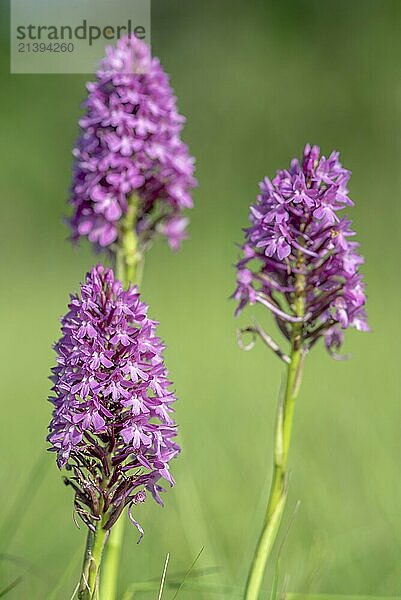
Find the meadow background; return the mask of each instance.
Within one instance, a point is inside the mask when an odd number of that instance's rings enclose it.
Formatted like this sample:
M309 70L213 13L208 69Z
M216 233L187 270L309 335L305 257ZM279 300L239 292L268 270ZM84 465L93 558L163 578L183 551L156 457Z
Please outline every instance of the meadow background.
M252 309L235 322L233 301L228 301L236 279L232 266L259 180L290 162L307 141L321 145L324 154L339 148L345 167L352 169L351 196L357 203L351 214L364 253L371 334L348 334L346 348L353 360L337 364L319 347L309 356L295 420L287 524L299 499L301 503L281 552L281 578L293 592L386 595L401 597L401 535L400 268L400 116L401 2L397 0L253 0L249 2L234 0L152 0L152 43L175 87L181 112L188 117L184 137L196 159L199 188L195 191L189 239L176 256L160 240L147 256L143 293L168 345L167 361L180 401L176 407L183 453L173 466L178 485L166 494L164 510L149 501L138 516L147 533L140 546L136 546L137 530L128 526L121 574L120 591L131 582L160 576L166 552L171 554L170 573L186 570L202 546L206 546L197 567L219 567L219 571L202 578L205 584L242 585L263 514L266 490L270 477L273 423L282 365L262 344L246 354L236 346L236 328L256 314ZM34 600L70 598L77 579L86 534L72 523L72 491L64 487L52 455L45 453L46 430L50 416L48 373L55 360L51 345L59 334L58 318L65 312L67 300L96 259L85 244L79 249L70 247L62 215L68 214L67 200L74 143L86 76L9 75L8 8L1 2L1 90L0 107L1 286L0 553L0 588L21 574L24 581L7 597ZM182 598L217 598L210 587L207 592L183 591ZM273 324L260 310L256 315L268 329ZM154 591L138 598L155 598Z

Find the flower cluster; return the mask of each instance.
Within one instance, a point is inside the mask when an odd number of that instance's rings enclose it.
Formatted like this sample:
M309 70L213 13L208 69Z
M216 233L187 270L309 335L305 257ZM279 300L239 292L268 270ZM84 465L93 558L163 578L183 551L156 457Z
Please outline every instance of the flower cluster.
M125 507L143 501L148 490L160 504L158 479L163 478L173 485L174 481L169 471L169 461L179 453L179 447L174 441L176 427L171 417L174 396L169 390L170 383L162 355L164 347L155 333L156 323L147 317L147 306L141 301L137 289L130 287L126 292L110 270L99 265L86 275L86 283L81 286L81 294L72 296L68 313L62 319L62 337L55 346L58 357L52 376L54 395L50 399L54 407L48 440L53 451L57 452L57 464L74 472L68 481L76 490L75 505L78 513L89 527L93 527L100 514L107 516L106 529L111 527Z
M85 103L86 115L80 120L81 134L74 152L75 159L71 201L75 211L70 221L74 240L86 235L96 246L107 247L118 241L120 221L127 212L130 199L134 194L138 200L136 230L142 242L147 243L157 232L165 235L172 249L178 248L185 235L187 219L181 215L183 209L192 207L191 190L196 184L193 174L194 162L180 136L184 118L177 112L176 101L167 76L157 58L152 58L149 47L132 35L119 40L115 47L108 47L97 74L97 81L86 84L89 94Z
M333 152L328 158L321 156L319 147L306 145L302 161L294 159L288 170L279 170L273 180L267 178L260 184L261 192L256 202L250 209L250 227L245 230L245 242L242 248L242 256L237 266L237 287L234 296L238 303L237 313L248 303L260 302L268 307L274 314L281 330L289 337L289 323L297 321L295 305L297 295L302 294L303 310L303 337L310 345L323 335L329 351L337 350L343 342L343 330L351 326L362 331L368 329L364 307L366 300L362 278L358 268L364 261L358 252L358 243L351 240L355 234L351 227L351 222L339 214L344 207L354 205L349 197L347 186L351 173L340 165L338 152Z

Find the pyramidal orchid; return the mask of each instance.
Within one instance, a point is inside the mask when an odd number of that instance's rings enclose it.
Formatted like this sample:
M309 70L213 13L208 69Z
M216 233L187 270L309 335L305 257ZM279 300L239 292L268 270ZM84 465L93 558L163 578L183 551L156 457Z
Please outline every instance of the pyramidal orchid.
M108 48L97 72L96 81L87 84L88 96L84 104L86 113L80 120L81 133L74 151L75 160L70 201L74 211L70 221L73 240L86 237L98 248L108 248L130 262L135 253L141 256L156 234L164 235L173 249L177 249L186 235L187 220L183 215L183 210L192 207L191 189L197 184L193 176L194 162L180 136L185 119L177 111L176 100L167 75L146 44L132 35L120 39L115 46ZM134 248L127 247L126 230L134 230L136 242Z
M245 241L241 248L241 257L237 264L237 287L233 296L238 301L237 314L250 305L261 304L272 314L282 336L289 346L288 354L257 322L239 332L239 341L243 345L243 334L248 333L261 338L287 365L285 385L279 405L276 429L273 476L265 519L250 570L245 593L246 600L257 600L261 586L267 560L279 528L287 493L287 464L294 408L301 381L304 359L308 351L321 339L333 357L337 357L347 328L368 331L365 309L366 299L363 280L358 268L363 262L350 222L344 214L344 209L353 205L347 189L350 173L340 164L338 152L332 152L328 158L321 156L319 147L307 145L301 161L294 159L288 169L278 171L272 180L266 177L260 185L260 194L250 209L250 226L245 229Z
M68 313L62 318L62 336L55 346L57 354L57 365L53 370L54 395L50 399L54 407L48 440L52 451L56 452L58 467L66 469L65 483L73 487L75 512L89 528L91 555L84 565L79 596L85 598L96 589L102 552L110 531L122 512L127 509L132 521L143 535L143 530L136 517L136 508L150 494L161 505L162 478L172 485L174 481L169 469L169 462L179 453L179 447L175 441L176 427L172 417L174 398L163 357L164 346L156 334L156 323L147 316L148 308L141 300L137 289L131 286L126 291L111 270L99 265L88 273L79 293L71 296Z

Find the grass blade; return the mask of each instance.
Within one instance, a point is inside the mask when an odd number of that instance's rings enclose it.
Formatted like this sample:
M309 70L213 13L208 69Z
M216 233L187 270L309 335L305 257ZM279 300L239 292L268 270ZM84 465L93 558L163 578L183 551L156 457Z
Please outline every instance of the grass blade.
M324 594L310 594L292 593L288 593L285 598L288 600L400 600L400 597L380 596L354 595L350 595Z
M158 596L158 600L161 600L163 592L165 581L167 571L170 555L171 554L167 553L163 571L161 582L160 584L160 588Z
M187 578L189 576L204 550L204 546L202 546L202 547L195 558L191 565L185 574L181 582L172 599L173 600L175 600L178 595L180 591L184 585Z
M11 591L18 585L22 582L23 578L20 576L19 576L7 586L7 587L0 591L0 598L4 597L7 593Z

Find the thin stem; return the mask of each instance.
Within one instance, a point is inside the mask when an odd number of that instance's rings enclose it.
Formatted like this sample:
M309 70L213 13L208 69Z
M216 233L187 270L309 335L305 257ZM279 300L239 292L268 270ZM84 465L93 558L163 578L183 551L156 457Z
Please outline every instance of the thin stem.
M79 600L98 600L99 596L99 581L100 569L103 551L108 537L108 532L103 529L103 525L100 520L95 531L88 530L88 534L78 594Z
M116 270L117 278L121 280L125 288L131 283L136 284L141 280L143 265L143 256L140 250L135 228L136 224L138 208L138 201L137 197L133 195L129 200L127 213L122 220L118 245L116 252Z
M287 494L287 482L288 478L287 467L295 404L298 394L301 380L304 354L302 343L303 318L305 313L304 300L305 276L299 273L296 277L294 311L300 321L292 323L292 327L290 359L287 369L284 393L279 401L276 424L273 469L273 475L265 518L248 576L244 597L245 600L258 600L267 562L278 532L284 510ZM300 256L299 261L302 267L302 257Z
M117 583L121 551L123 543L125 524L123 515L120 516L112 528L106 551L102 574L101 591L101 596L102 600L114 600L117 596Z
M122 220L119 241L115 256L116 277L121 281L125 289L131 284L140 285L142 278L144 260L143 255L139 246L136 231L136 224L138 208L138 201L137 197L133 195L129 200L127 213ZM120 558L124 537L125 521L122 515L121 515L111 529L108 543L103 563L100 596L101 600L115 600L117 596L117 586Z

